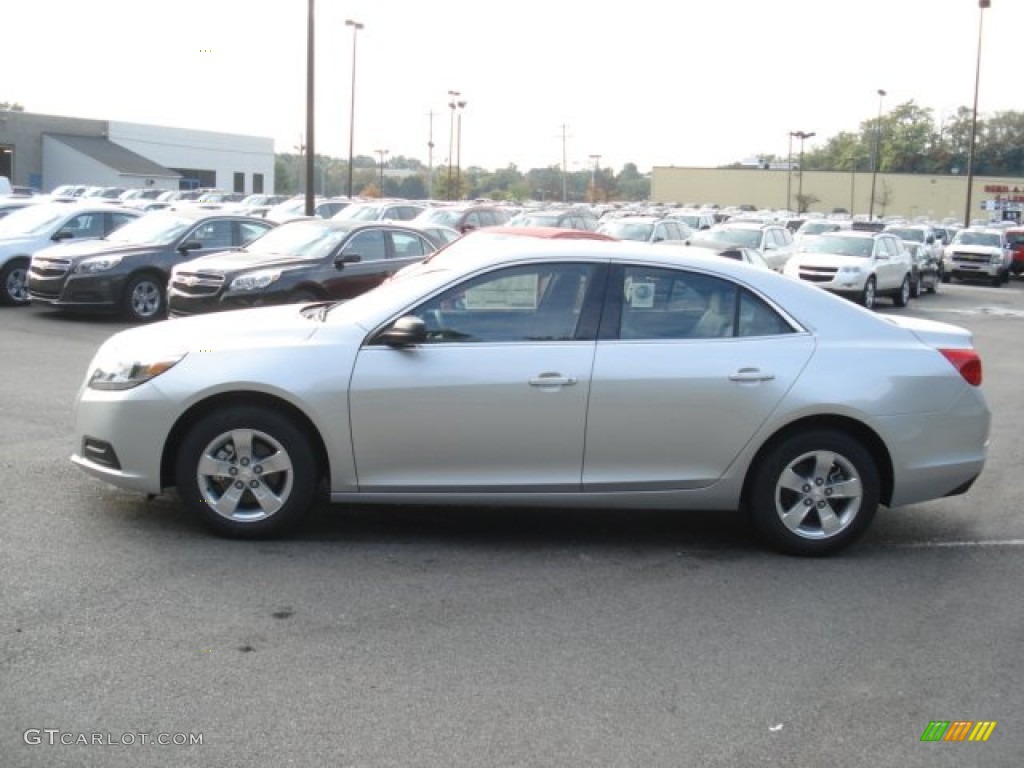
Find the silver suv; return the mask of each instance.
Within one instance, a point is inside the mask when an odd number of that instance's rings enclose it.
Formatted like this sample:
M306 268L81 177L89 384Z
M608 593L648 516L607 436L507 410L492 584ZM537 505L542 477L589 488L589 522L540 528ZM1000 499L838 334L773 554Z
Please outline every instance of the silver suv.
M763 224L755 222L725 222L694 234L692 240L711 240L728 243L759 251L767 264L772 270L780 272L795 251L793 235L785 226L774 224Z
M901 239L890 233L851 230L824 234L805 242L801 250L786 263L784 274L815 284L822 288L855 300L868 308L874 308L877 295L889 295L896 307L906 306L911 295L912 269L911 258Z
M943 255L943 282L949 282L951 278L988 280L995 288L1009 281L1012 252L1004 230L1000 229L972 227L958 231L949 245L945 247Z

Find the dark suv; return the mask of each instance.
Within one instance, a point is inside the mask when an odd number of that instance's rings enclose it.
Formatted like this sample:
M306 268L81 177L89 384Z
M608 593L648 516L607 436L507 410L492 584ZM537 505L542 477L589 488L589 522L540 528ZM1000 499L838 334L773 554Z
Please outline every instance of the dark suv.
M369 290L403 267L418 262L442 245L427 233L400 224L316 219L301 219L284 223L247 247L234 251L214 254L177 265L173 271L168 288L168 304L171 317L231 309L326 299L348 299Z
M273 228L274 224L264 219L196 208L159 211L147 214L115 231L103 239L54 246L38 252L32 257L27 284L29 297L33 302L69 309L95 309L118 312L131 321L144 322L162 318L166 312L165 288L172 268L175 264L202 254L240 247Z

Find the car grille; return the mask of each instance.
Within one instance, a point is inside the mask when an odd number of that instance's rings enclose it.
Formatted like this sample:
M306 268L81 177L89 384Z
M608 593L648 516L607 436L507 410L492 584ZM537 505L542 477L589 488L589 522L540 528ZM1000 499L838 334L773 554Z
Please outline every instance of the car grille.
M65 259L42 258L34 257L30 264L30 274L34 275L41 278L51 279L63 277L70 271L72 261Z
M180 294L192 296L212 296L218 294L225 282L224 275L215 273L195 272L174 273L171 283L174 289Z
M799 277L803 280L813 282L829 282L833 281L838 271L836 267L825 267L801 266L799 269Z
M962 262L988 264L991 260L991 256L986 254L971 253L953 252L952 257L953 260Z

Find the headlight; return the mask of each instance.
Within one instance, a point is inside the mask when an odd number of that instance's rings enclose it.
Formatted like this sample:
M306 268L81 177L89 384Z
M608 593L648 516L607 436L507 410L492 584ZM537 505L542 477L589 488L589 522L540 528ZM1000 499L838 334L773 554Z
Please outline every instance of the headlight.
M185 352L168 353L148 353L122 359L111 355L106 359L97 359L86 383L89 388L100 390L121 390L133 388L165 372L182 360L185 356Z
M229 290L245 291L260 290L267 287L279 278L281 274L280 270L265 270L245 275L240 276L234 279L230 285Z
M862 267L858 265L849 265L840 267L839 274L852 275L859 275L862 271Z
M111 256L109 257L99 257L82 261L76 268L74 272L88 274L107 271L120 264L122 260L122 256Z
M991 254L990 263L994 265L1001 265L1003 262L1003 258L1001 254Z

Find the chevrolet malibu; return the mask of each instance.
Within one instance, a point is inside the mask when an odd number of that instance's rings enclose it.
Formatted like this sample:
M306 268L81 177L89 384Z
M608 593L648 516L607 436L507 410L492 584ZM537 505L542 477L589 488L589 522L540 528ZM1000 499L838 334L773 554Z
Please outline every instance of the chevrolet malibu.
M747 510L769 544L789 554L818 555L838 551L864 534L880 505L894 508L967 492L985 465L991 415L981 388L982 366L970 332L954 325L902 317L882 317L808 284L734 261L682 254L645 244L570 240L464 238L447 247L475 251L383 285L351 300L231 311L137 327L112 336L90 362L77 399L75 466L120 488L151 495L175 486L182 506L223 536L277 536L299 523L323 486L335 503L411 503L639 509Z

